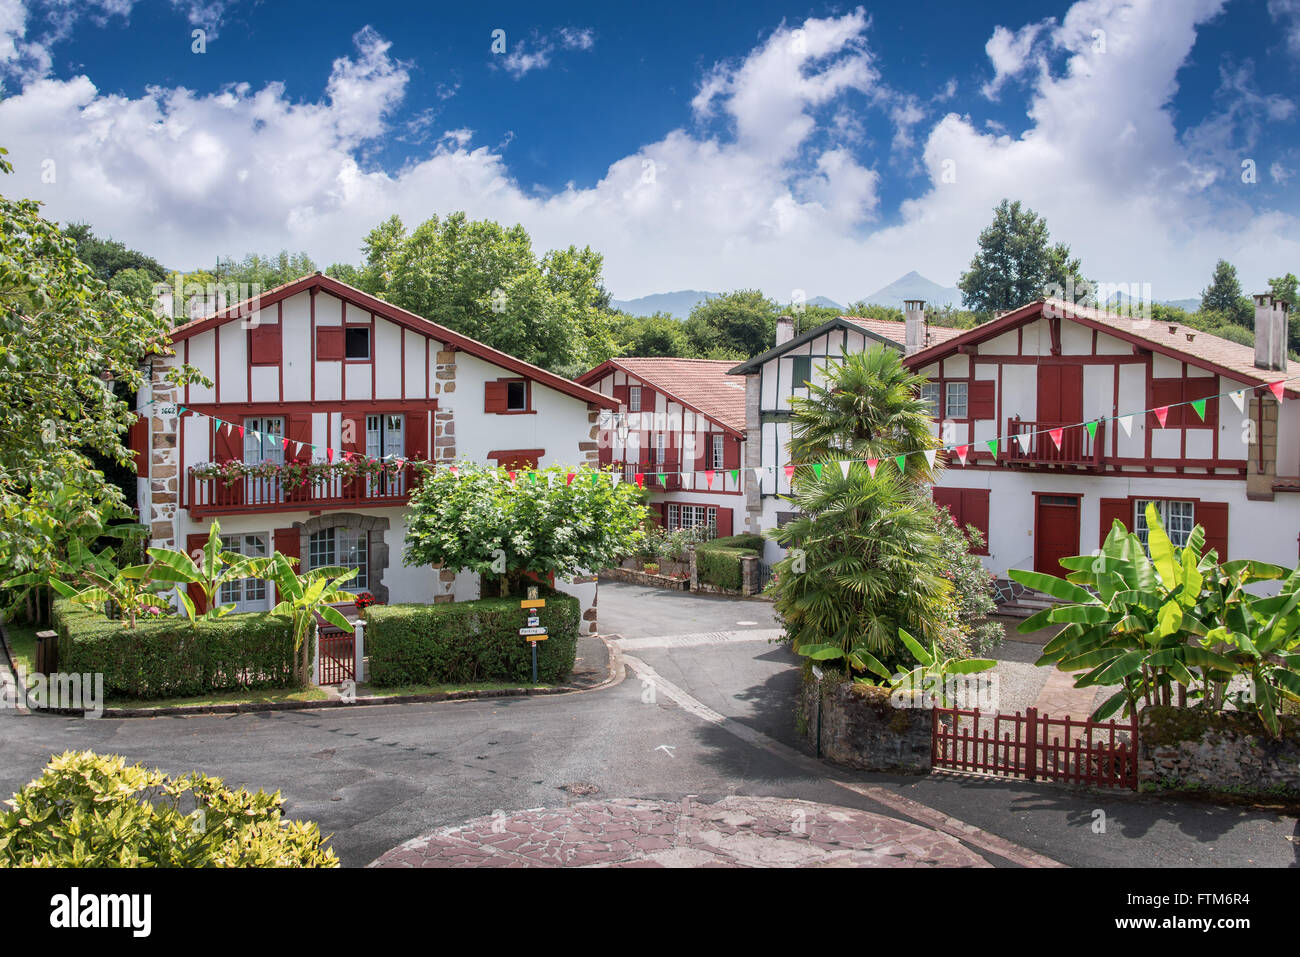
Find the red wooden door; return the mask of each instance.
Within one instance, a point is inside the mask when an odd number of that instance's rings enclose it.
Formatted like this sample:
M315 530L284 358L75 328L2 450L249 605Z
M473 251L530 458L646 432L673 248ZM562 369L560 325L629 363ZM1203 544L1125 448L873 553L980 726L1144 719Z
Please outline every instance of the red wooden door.
M1083 428L1077 427L1083 420L1083 365L1053 365L1038 365L1037 417L1039 430L1065 427L1059 452L1048 434L1040 434L1035 439L1035 444L1045 458L1066 461L1080 461L1083 457L1082 444Z
M1080 517L1080 504L1078 496L1062 495L1037 495L1036 501L1035 546L1035 571L1064 578L1067 572L1059 563L1061 558L1079 555Z

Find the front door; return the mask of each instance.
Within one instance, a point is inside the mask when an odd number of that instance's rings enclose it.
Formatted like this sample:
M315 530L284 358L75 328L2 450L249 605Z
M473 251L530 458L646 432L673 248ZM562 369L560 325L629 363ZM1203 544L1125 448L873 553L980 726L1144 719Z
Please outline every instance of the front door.
M1068 427L1083 422L1083 365L1052 364L1038 366L1037 429L1042 430L1065 427L1059 452L1047 434L1036 436L1036 443L1044 458L1079 462L1082 458L1082 429Z
M1062 558L1079 555L1080 501L1078 496L1068 495L1036 495L1035 551L1035 571L1064 578L1067 572L1059 563Z

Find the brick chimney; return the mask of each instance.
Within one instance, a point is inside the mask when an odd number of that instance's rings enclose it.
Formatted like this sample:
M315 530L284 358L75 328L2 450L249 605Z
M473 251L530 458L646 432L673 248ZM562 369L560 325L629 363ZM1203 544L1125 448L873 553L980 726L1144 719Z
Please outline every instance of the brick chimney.
M782 316L777 319L776 328L775 345L778 347L788 342L794 338L794 319L790 316Z
M905 355L910 355L921 350L925 344L925 302L921 300L905 300L904 306L905 318Z
M1269 294L1258 294L1253 297L1255 304L1255 367L1266 370L1283 370L1287 367L1288 303Z

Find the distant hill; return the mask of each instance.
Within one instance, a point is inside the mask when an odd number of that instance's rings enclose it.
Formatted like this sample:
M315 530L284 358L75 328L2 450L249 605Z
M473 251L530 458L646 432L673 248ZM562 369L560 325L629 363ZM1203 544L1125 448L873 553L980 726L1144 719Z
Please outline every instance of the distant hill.
M721 293L692 290L679 291L653 294L630 300L611 300L612 308L634 315L651 315L657 312L666 313L683 320L687 318L694 306L703 301L721 295ZM823 296L818 296L807 301L808 305L842 310L843 306Z
M942 307L949 304L961 308L961 292L955 287L944 287L926 278L915 271L912 271L862 299L867 303L898 308L902 308L905 300L912 299L924 300L928 307Z
M1186 298L1188 299L1165 300L1154 300L1159 304L1178 308L1190 313L1198 312L1201 307L1201 300L1197 298ZM1120 292L1108 297L1106 305L1124 307L1131 297Z

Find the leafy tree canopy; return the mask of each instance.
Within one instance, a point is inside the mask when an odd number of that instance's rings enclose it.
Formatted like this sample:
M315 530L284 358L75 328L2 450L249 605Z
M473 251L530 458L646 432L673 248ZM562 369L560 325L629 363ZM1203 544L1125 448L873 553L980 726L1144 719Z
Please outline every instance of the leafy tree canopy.
M679 357L692 355L691 346L681 321L666 313L656 313L650 316L634 316L617 312L613 320L612 334L616 343L615 354L621 356L646 357Z
M1210 285L1202 291L1201 312L1206 313L1215 313L1246 328L1253 328L1253 304L1251 299L1243 295L1235 267L1220 258L1216 265Z
M978 250L967 272L963 273L958 284L966 307L989 317L1024 305L1045 295L1050 284L1054 286L1053 295L1060 295L1072 289L1075 302L1091 293L1080 273L1081 261L1071 256L1069 247L1061 242L1051 246L1046 220L1021 203L1004 199L996 209L993 223L981 232L978 241Z
M737 290L696 303L683 327L697 356L705 357L730 358L750 358L770 349L775 340L776 320L780 313L778 305L758 290Z
M168 272L157 260L137 250L129 249L121 242L110 239L101 239L93 234L90 224L82 222L68 225L63 232L74 243L76 256L91 269L96 277L106 283L125 270L138 270L148 274L151 282L164 281Z
M218 282L257 285L264 291L314 273L318 269L306 252L292 253L282 249L276 256L262 256L256 253L247 254L241 261L232 258L218 259L214 272Z

